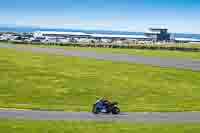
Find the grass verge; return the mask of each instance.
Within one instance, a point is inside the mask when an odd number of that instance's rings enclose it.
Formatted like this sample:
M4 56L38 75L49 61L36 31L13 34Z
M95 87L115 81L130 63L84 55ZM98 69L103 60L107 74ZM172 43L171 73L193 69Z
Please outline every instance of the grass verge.
M86 121L88 122L82 121L41 121L15 120L1 119L0 122L0 132L5 133L100 133L104 132L109 133L161 133L159 132L166 133L199 133L200 131L200 123L141 123L111 122L102 122Z
M103 96L119 102L122 111L196 111L200 111L200 91L199 87L200 83L200 72L196 71L185 70L170 68L163 68L146 65L132 64L120 62L116 62L90 59L83 59L78 57L74 57L59 55L42 54L19 51L12 49L0 48L0 107L16 108L41 109L76 111L89 111L94 101Z

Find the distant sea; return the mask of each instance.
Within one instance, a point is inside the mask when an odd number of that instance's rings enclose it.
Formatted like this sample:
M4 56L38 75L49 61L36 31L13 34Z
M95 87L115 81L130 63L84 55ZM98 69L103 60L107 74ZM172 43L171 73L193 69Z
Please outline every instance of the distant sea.
M31 27L22 27L18 26L10 27L0 26L0 32L16 32L20 33L27 32L44 31L52 31L69 32L79 32L90 33L107 34L112 34L129 35L144 35L144 33L142 32L134 32L118 31L114 31L98 30L87 30L71 29L65 29L47 28ZM200 39L200 34L193 34L177 33L171 33L174 37L179 38L187 38Z

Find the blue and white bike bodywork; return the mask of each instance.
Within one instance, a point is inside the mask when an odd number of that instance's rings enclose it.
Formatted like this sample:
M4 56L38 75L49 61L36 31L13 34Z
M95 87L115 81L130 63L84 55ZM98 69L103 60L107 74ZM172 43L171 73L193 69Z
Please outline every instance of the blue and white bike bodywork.
M109 113L115 114L119 114L120 112L120 110L117 106L118 103L114 102L109 104L110 105L104 105L102 101L100 100L98 100L93 106L92 112L95 114L104 113L110 114Z

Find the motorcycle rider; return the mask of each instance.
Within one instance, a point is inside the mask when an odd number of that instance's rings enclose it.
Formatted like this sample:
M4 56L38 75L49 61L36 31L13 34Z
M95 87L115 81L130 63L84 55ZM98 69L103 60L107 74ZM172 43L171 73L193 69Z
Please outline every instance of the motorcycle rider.
M106 112L110 104L110 101L105 98L102 98L96 101L96 106L100 108L104 108L102 110L102 112Z

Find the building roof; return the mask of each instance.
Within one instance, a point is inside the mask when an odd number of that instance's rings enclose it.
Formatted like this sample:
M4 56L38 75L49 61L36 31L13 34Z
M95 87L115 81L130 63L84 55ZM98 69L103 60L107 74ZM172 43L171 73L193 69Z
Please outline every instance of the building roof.
M169 29L163 28L150 28L144 33L149 34L160 34L162 30L163 32L163 30L167 31Z
M120 35L106 34L89 34L93 37L100 37L104 38L102 37L107 38L126 38L139 39L146 39L151 38L143 35Z
M82 32L63 32L49 31L38 31L34 33L48 34L62 35L78 35L76 36L81 35L90 35Z

